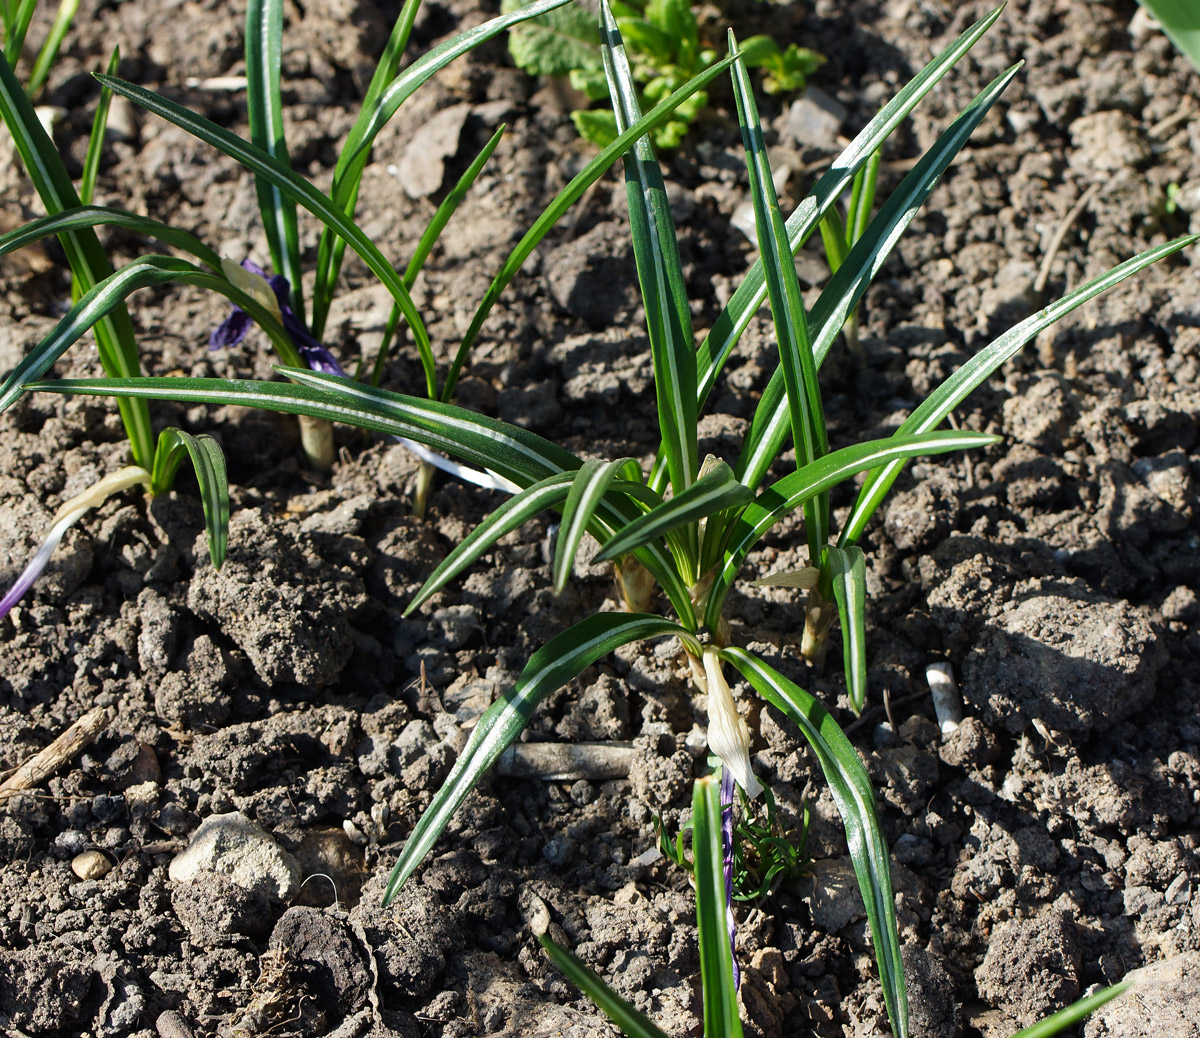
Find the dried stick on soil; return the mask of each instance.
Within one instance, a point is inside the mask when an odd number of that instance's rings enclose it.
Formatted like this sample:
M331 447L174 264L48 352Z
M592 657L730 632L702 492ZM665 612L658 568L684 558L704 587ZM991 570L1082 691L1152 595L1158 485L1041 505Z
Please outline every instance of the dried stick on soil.
M1034 292L1039 296L1043 294L1049 279L1053 261L1059 251L1068 232L1087 206L1099 192L1104 183L1094 183L1083 194L1063 219L1057 228L1049 243L1033 287Z
M16 769L0 786L0 802L20 792L38 786L64 764L93 742L108 724L109 718L104 707L96 707L78 720L50 744Z

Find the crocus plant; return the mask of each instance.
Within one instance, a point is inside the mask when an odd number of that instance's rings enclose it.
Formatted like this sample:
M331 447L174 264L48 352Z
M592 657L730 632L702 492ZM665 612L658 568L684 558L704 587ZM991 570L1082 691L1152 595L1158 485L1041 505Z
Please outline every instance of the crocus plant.
M587 616L534 653L517 682L480 718L444 784L406 841L387 886L386 900L395 898L474 786L522 731L539 701L620 645L663 637L675 638L697 693L707 698L710 747L749 796L758 791L750 732L726 673L730 666L757 696L795 723L816 755L841 815L871 931L887 1008L896 1038L909 1035L906 995L887 853L869 778L860 757L830 712L792 679L738 643L740 633L724 614L729 592L763 534L801 512L810 555L804 573L776 578L810 585L811 639L819 641L840 615L849 689L858 704L865 689L864 561L858 538L910 457L992 446L998 437L941 427L954 408L1026 343L1067 313L1120 280L1198 240L1195 235L1155 247L1080 287L991 341L925 399L891 437L835 447L827 439L818 373L843 324L954 156L1019 69L1014 65L981 91L897 186L855 243L810 310L802 304L793 256L917 103L994 23L998 10L971 27L928 65L865 126L785 223L780 211L747 72L732 39L729 56L690 85L697 89L726 68L732 70L761 255L708 335L696 346L670 207L649 132L670 111L661 104L643 118L617 26L604 3L600 4L606 74L617 120L634 250L645 310L661 443L655 460L581 458L541 436L443 402L410 397L304 367L282 369L291 383L172 378L23 382L20 389L247 405L341 421L410 439L496 474L519 488L458 545L435 570L409 605L410 614L482 556L508 532L548 511L561 515L550 576L556 588L565 587L586 532L600 543L595 560L614 561L627 610ZM698 416L745 328L764 300L771 304L779 358L736 459L700 458ZM475 338L490 305L553 217L553 206L518 246L489 291L459 353ZM858 474L864 477L848 517L834 536L828 492ZM126 85L122 91L166 114L168 105ZM653 611L654 588L661 592L671 615ZM795 448L794 462L783 459L789 437ZM771 469L784 464L790 471L772 480ZM727 938L723 906L717 928Z

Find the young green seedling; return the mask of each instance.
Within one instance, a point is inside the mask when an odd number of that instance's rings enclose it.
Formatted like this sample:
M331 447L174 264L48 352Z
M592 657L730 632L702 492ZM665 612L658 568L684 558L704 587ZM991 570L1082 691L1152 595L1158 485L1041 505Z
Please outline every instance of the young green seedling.
M717 61L717 50L703 42L697 17L688 0L632 0L610 4L624 40L642 106L659 101ZM578 4L568 5L521 25L510 34L510 52L516 64L534 76L568 76L572 86L591 101L605 101L609 97L604 68L602 37L593 17ZM793 43L783 50L770 36L757 35L742 43L742 56L746 64L766 70L764 86L770 94L803 90L808 76L825 61L823 57ZM707 92L698 92L653 134L654 145L661 149L679 148L688 130L708 103ZM608 146L618 133L615 113L609 108L575 110L570 114L581 136L600 147ZM529 0L503 0L502 10L520 10Z
M661 446L648 472L631 459L582 459L544 437L448 404L395 394L339 376L298 368L284 371L293 384L195 379L94 380L28 383L27 389L245 405L332 419L411 439L501 476L520 488L451 552L409 604L410 614L522 523L547 512L562 513L552 570L555 587L564 587L585 531L601 544L597 559L619 561L624 585L643 599L632 611L588 616L536 651L514 686L481 717L444 784L406 841L387 887L387 900L396 896L475 785L523 729L539 701L622 644L674 636L688 662L696 689L708 700L710 746L749 796L759 787L750 753L751 737L725 673L731 665L756 694L795 723L815 753L842 817L870 928L888 1012L897 1038L908 1035L905 987L886 848L868 775L856 751L825 706L764 660L740 646L724 614L726 596L761 536L794 513L804 512L816 605L841 605L852 688L865 688L862 645L863 565L856 541L908 458L994 444L997 437L939 427L963 398L1039 332L1107 287L1198 240L1194 235L1153 248L1086 284L992 341L928 397L893 437L837 447L827 441L817 372L847 317L936 182L1018 69L1009 69L981 91L895 189L812 307L804 310L792 257L903 118L1000 15L998 10L974 25L915 77L857 136L786 222L779 211L746 72L733 44L733 69L762 254L704 341L696 348L666 191L648 133L664 108L641 120L633 78L612 13L601 4L606 67L620 136L613 146L624 152L627 201L650 344ZM737 459L700 460L697 417L751 316L769 298L781 353ZM527 255L545 221L538 221L497 277L456 356L456 373L493 300ZM865 472L857 504L834 540L827 491ZM770 480L790 435L797 449L794 470ZM650 613L646 585L657 584L674 616Z

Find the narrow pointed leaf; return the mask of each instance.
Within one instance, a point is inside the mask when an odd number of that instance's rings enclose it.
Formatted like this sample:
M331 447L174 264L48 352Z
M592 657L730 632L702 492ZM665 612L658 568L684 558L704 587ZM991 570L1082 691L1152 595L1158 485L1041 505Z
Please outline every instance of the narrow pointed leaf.
M889 102L878 112L840 155L788 219L786 225L791 251L795 255L817 227L822 215L837 202L856 174L893 131L955 63L985 34L1002 12L1002 5L974 24L928 64ZM698 402L703 404L729 354L767 296L763 263L761 259L755 264L716 321L698 351Z
M430 850L462 802L486 772L526 726L536 705L549 693L556 690L615 648L634 641L674 634L694 644L694 638L676 623L648 614L605 614L592 616L552 639L533 655L516 684L482 715L450 774L411 833L390 876L383 899L385 906L393 899Z
M780 357L780 363L798 466L807 464L828 453L828 441L814 355L794 261L774 185L758 113L745 64L740 59L732 66L735 96L745 151L758 241ZM829 538L828 495L820 495L805 504L805 527L810 559L817 559ZM736 48L736 41L730 32L730 49Z
M558 945L546 935L539 935L538 939L547 955L564 976L595 1004L629 1038L669 1038L652 1021L619 995L594 972L572 953Z
M268 333L279 350L299 360L285 331L264 307L221 277L181 259L152 255L140 258L115 272L84 294L46 338L25 356L0 387L0 413L8 409L30 383L42 377L75 342L123 303L124 299L139 289L172 282L191 284L217 291L248 312Z
M8 129L21 160L47 212L53 215L81 206L80 199L55 146L42 127L30 102L7 61L0 55L0 116ZM132 378L140 373L140 363L132 323L122 305L96 327L97 353L106 373L113 377ZM94 232L88 228L62 234L60 239L74 278L81 291L87 291L112 273L112 268ZM121 401L119 405L134 461L147 470L152 463L154 447L149 413L144 401Z
M51 236L94 226L119 226L159 240L192 254L215 272L220 272L220 256L195 236L153 219L115 208L90 205L83 205L57 214L38 218L0 237L0 255L4 255Z
M540 514L563 503L567 498L576 477L573 473L565 472L551 476L513 495L474 528L435 569L403 611L407 617L485 553L503 536Z
M248 117L252 142L282 167L291 169L285 134L282 106L280 77L282 62L282 0L248 0L245 33L245 50ZM275 272L284 276L289 283L291 308L302 319L305 312L302 293L296 201L275 182L256 176L256 188L260 210Z
M577 457L533 433L449 404L390 393L348 379L301 368L280 368L283 374L301 384L182 377L43 381L27 384L24 389L72 395L94 395L253 407L293 414L305 414L408 439L462 460L478 469L489 470L524 488L557 473L574 471L581 463ZM694 630L697 618L687 590L670 558L658 545L649 545L635 553L658 582L684 625ZM595 534L603 541L642 513L642 506L609 497L597 509ZM651 502L658 499L641 484L625 483L622 491L633 497L643 492Z
M753 498L753 492L738 482L727 464L721 461L715 469L693 484L689 489L665 502L629 524L608 542L593 561L603 561L614 558L654 541L668 532L686 523L693 523L725 509L745 504Z
M970 136L1021 67L1017 64L995 79L978 94L903 179L829 281L809 315L813 331L812 350L816 366L820 367L850 314L854 311L888 256ZM758 486L786 440L790 413L784 371L774 373L759 402L737 466L740 478L750 486Z
M813 697L754 655L736 647L721 651L721 657L735 666L765 700L781 711L796 724L816 754L845 827L847 843L868 918L888 1014L895 1038L908 1038L908 1009L905 979L890 877L889 857L869 777L859 755L827 710Z
M633 460L623 458L607 463L594 460L585 461L574 477L563 511L552 569L554 589L559 593L563 590L570 575L576 554L594 514L612 482Z
M26 88L26 92L31 99L41 90L57 57L63 41L78 11L80 0L60 0L59 7L47 38L36 58Z
M1200 241L1200 235L1193 234L1173 240L1139 254L1089 282L1016 325L992 341L950 376L917 407L896 433L896 437L922 433L935 428L978 386L1036 336L1082 304L1150 265ZM899 458L882 467L865 481L851 514L846 521L839 539L841 547L854 544L904 466L904 460Z
M1129 990L1132 985L1131 981L1125 980L1116 984L1089 995L1054 1013L1040 1021L1015 1033L1012 1038L1049 1038L1065 1028L1080 1022L1098 1008Z
M325 196L307 181L252 144L181 106L139 86L112 77L96 76L100 81L147 110L171 122L228 155L259 177L271 183L329 226L345 239L372 272L388 289L409 324L419 353L429 395L436 395L436 375L434 358L424 323L402 279L371 240Z
M466 358L491 310L505 288L550 229L584 193L639 137L651 132L670 118L675 109L695 93L703 89L728 67L732 59L727 58L716 63L672 93L635 124L623 132L568 183L532 225L507 259L489 286L459 347L448 374L441 398L449 399Z
M675 494L683 493L698 477L695 344L676 237L661 171L648 135L640 137L624 158L626 191L634 252L648 329L657 401L659 426L663 433L668 470ZM638 94L618 28L606 0L600 0L602 53L618 131L626 130L641 119Z
M868 682L865 643L865 612L866 594L865 557L861 548L856 547L841 549L831 546L826 548L843 641L843 656L846 684L852 708L856 714L861 713L864 705Z
M998 441L1000 437L951 430L940 433L927 433L904 438L893 437L868 441L837 450L783 478L762 493L746 507L731 529L723 563L715 576L709 595L705 623L713 627L719 620L721 606L733 580L752 547L765 532L812 497L861 472L878 467L893 459L987 446Z
M211 561L216 569L220 569L226 555L230 509L228 483L224 455L217 441L209 435L194 436L173 426L163 430L158 439L151 483L156 494L170 488L185 453L190 458L200 491Z
M107 126L112 94L111 90L102 87L100 93L89 139L80 181L79 194L81 202L85 205L90 204L93 198ZM112 52L106 71L110 75L115 75L119 69L120 51L118 46Z
M693 844L697 923L703 993L704 1035L722 1038L741 1038L743 1033L738 1010L737 992L734 985L732 952L726 920L726 890L723 861L720 784L710 776L699 780L694 784L693 807Z

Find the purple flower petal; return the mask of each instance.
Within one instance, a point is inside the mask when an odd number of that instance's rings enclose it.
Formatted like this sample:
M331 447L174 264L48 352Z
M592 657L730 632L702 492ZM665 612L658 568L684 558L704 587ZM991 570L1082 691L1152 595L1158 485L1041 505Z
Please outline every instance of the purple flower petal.
M736 952L736 940L737 928L732 906L733 883L733 836L732 813L735 780L729 767L722 765L721 804L723 861L726 896L726 916L735 990L740 987L740 972Z
M252 323L249 315L239 307L234 306L226 319L210 334L209 343L209 350L232 347L239 344L246 336Z

